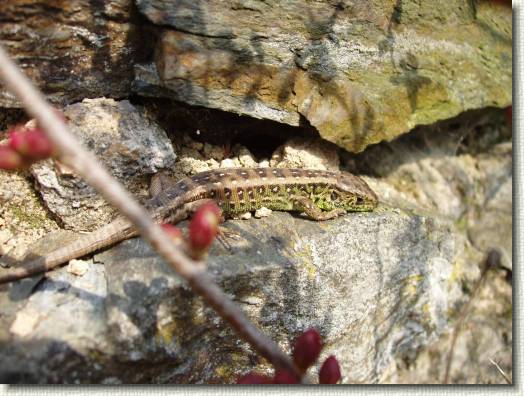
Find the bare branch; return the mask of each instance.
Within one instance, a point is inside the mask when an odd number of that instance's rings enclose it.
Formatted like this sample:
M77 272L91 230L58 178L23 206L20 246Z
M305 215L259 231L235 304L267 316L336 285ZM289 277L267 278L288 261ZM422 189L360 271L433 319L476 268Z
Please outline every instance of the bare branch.
M499 365L499 364L494 361L493 359L489 358L490 363L491 363L496 367L499 372L503 377L507 383L511 385L512 383L512 382L504 371Z
M93 155L82 148L80 144L69 131L67 126L57 115L53 108L46 101L42 93L37 90L29 80L8 57L4 49L0 45L0 78L11 92L19 99L28 113L35 118L39 125L47 134L59 152L59 159L81 176L126 217L131 221L138 231L178 274L188 281L192 288L206 300L217 312L240 335L256 349L260 355L266 358L277 368L283 369L301 376L291 360L275 343L259 331L213 281L198 263L188 257L172 243L168 235L154 222L145 209L140 206L131 194L102 167Z

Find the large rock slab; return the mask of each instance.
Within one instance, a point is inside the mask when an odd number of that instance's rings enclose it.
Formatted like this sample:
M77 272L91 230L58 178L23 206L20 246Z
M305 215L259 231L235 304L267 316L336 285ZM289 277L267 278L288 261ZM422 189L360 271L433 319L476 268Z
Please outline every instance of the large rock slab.
M106 96L116 98L128 95L133 77L133 64L143 58L143 48L147 40L141 41L145 36L140 32L137 17L137 13L132 0L111 0L105 1L77 0L65 1L49 0L36 2L31 0L1 0L0 5L0 42L11 56L19 63L23 70L46 94L51 101L64 105L87 98ZM20 107L19 102L2 87L0 91L0 107Z
M455 384L505 384L506 380L499 371L496 365L511 379L513 350L512 339L512 157L511 131L502 123L503 113L485 110L467 114L429 127L420 128L394 141L377 145L356 156L346 155L342 162L349 160L355 166L378 177L370 180L385 205L441 216L456 225L456 246L464 246L464 251L456 256L452 276L461 284L465 294L465 300L458 304L448 323L448 329L436 342L432 342L415 353L408 349L399 353L380 379L381 383L407 383L430 384L447 382ZM486 258L493 255L495 250L500 259L497 266L483 275Z
M380 191L382 201L394 207L403 207L444 217L454 222L468 240L475 251L486 254L492 249L498 250L501 255L502 266L512 269L512 151L511 132L501 122L500 113L491 111L481 111L465 114L455 119L417 130L392 142L386 142L372 147L356 157L359 167L375 175L378 183L375 188ZM447 130L446 134L438 134L439 130ZM471 267L463 272L469 272Z
M340 357L345 382L374 382L399 350L418 348L437 336L446 326L450 307L461 294L459 286L451 277L456 251L452 227L438 219L383 209L370 214L351 214L332 221L318 223L285 213L273 213L269 218L231 221L225 224L226 230L237 234L229 250L217 244L210 254L209 269L215 279L261 329L288 350L294 337L305 328L315 327L323 334L326 346L323 355L334 354ZM29 297L15 299L22 285L3 286L1 295L5 304L18 306L16 310L7 310L2 317L2 328L10 330L1 339L0 369L3 381L50 382L233 382L236 376L261 363L248 345L238 339L216 314L189 291L186 285L139 239L132 239L94 257L85 276L76 277L63 268L50 274Z
M452 117L465 110L490 106L504 107L511 103L512 67L511 8L497 3L456 1L440 3L438 7L431 1L376 1L371 4L354 0L338 2L297 0L233 2L224 0L194 1L136 0L140 11L163 29L156 50L156 62L136 66L135 91L145 95L166 96L190 103L295 125L310 123L325 138L350 151L361 152L368 145L393 138L417 126Z

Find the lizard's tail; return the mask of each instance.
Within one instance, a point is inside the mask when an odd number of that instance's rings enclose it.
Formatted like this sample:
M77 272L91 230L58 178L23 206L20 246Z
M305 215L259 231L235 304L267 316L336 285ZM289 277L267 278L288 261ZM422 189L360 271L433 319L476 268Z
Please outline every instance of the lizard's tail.
M123 218L117 218L116 220L97 230L82 236L71 243L48 254L34 259L22 266L10 268L6 270L0 270L0 284L6 283L44 272L48 271L72 259L86 255L95 251L136 235L137 233L133 226L128 221Z

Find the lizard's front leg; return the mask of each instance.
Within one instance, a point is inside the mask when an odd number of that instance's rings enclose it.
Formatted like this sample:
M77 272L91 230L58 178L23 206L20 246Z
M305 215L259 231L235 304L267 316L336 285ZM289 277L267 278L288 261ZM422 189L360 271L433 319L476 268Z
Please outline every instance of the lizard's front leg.
M197 201L192 202L185 205L175 213L171 221L172 223L176 223L190 217L197 211L199 207L208 202L216 202L211 199L202 199ZM218 229L217 239L223 246L226 250L231 250L231 246L227 239L238 239L240 236L230 231L228 231L219 226ZM225 221L224 215L221 216L220 223Z
M176 181L166 173L163 171L157 173L152 177L149 188L149 194L151 198L155 197L162 192L176 185Z
M318 221L322 221L332 219L342 214L346 214L345 210L340 208L334 209L330 211L323 211L314 204L309 198L303 197L293 197L293 203L294 209L305 213L311 218Z

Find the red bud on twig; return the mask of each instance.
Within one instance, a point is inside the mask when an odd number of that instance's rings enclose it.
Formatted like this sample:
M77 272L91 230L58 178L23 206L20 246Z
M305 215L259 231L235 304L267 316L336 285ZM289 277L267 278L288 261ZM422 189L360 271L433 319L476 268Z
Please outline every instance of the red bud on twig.
M212 243L218 231L218 227L221 217L221 212L217 205L213 202L209 202L202 205L196 212L189 226L189 240L191 247L195 252L196 256L200 256L208 250Z
M0 146L0 169L9 170L14 170L23 167L24 163L22 156L15 151L11 148L7 146Z
M275 384L298 384L299 380L296 376L289 372L284 370L277 370L274 375L273 382Z
M10 132L9 146L18 153L30 160L39 160L47 158L54 154L53 146L45 133L41 130L37 128L28 129L23 128L19 129L16 129Z
M303 373L317 360L322 348L322 342L319 334L315 329L310 329L299 336L295 342L293 353L293 358L296 365Z
M329 356L324 362L321 367L319 371L319 384L336 384L341 378L340 366L337 360L334 356Z

